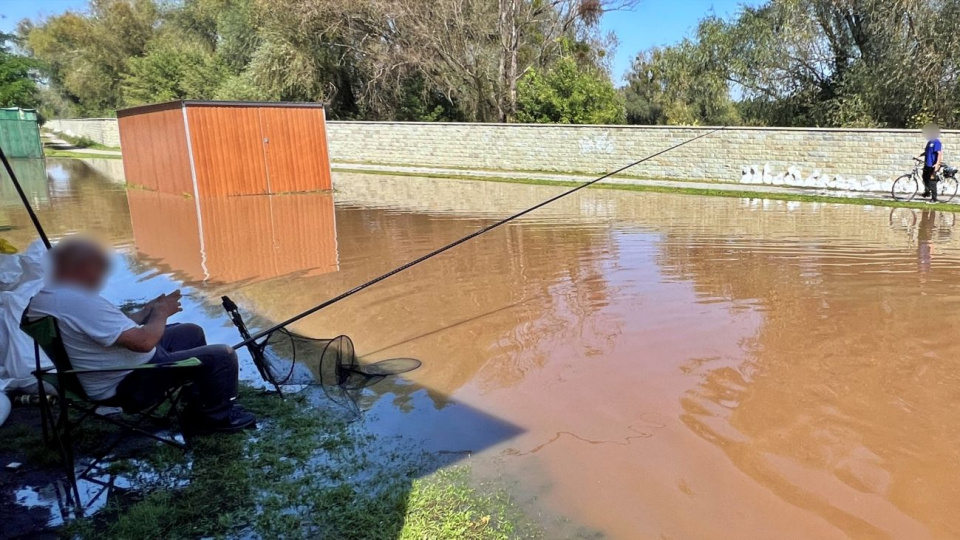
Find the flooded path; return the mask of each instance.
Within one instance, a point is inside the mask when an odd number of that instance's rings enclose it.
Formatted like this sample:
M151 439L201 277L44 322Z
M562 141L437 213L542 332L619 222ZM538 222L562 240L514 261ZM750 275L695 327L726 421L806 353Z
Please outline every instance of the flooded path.
M960 237L953 214L860 206L809 204L588 190L405 272L301 322L295 331L315 337L349 334L365 358L418 357L424 366L404 380L372 388L364 421L372 432L402 435L436 452L475 453L471 462L479 476L500 482L555 537L595 534L623 539L858 538L960 538L960 340ZM559 192L557 188L494 183L339 174L336 193L201 201L119 188L77 161L48 160L49 183L40 180L33 196L52 235L90 229L112 239L122 256L108 296L118 302L152 297L182 282L191 288L184 319L204 324L215 339L236 343L236 335L216 305L223 293L266 320L281 320L446 243ZM21 245L32 235L25 217L2 191L0 235Z

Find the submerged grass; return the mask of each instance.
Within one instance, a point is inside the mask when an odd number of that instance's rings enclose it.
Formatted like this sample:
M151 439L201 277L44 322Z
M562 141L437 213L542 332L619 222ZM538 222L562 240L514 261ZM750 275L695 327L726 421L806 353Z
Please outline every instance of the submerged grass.
M44 149L44 157L64 158L85 159L97 158L95 159L122 159L122 156L117 154L109 153L79 152L67 150L57 150L47 148L49 149Z
M608 183L593 184L589 189L607 189L629 191L736 198L861 205L926 209L954 212L960 211L960 205L949 203L930 203L923 201L898 201L888 198L797 193L791 192L756 191L737 189L703 188L695 187ZM466 180L518 184L569 187L577 187L585 182L481 176L483 175L422 173L353 169L346 167L335 167L335 171L363 174L376 174L390 176L424 177L457 180ZM684 183L678 179L676 183Z
M200 438L190 455L167 447L157 447L142 458L117 461L110 465L129 478L133 476L136 489L126 496L113 497L107 508L92 518L74 522L61 531L66 538L139 538L150 539L246 536L276 538L392 539L499 539L536 536L535 529L518 529L521 515L504 493L472 487L469 468L462 466L443 469L434 458L401 441L375 437L320 407L312 406L304 395L282 399L245 388L239 400L262 419L260 430L245 435Z
M45 136L58 138L69 143L76 148L84 148L100 150L121 151L120 147L113 147L101 144L85 136L74 136L63 133L44 132Z

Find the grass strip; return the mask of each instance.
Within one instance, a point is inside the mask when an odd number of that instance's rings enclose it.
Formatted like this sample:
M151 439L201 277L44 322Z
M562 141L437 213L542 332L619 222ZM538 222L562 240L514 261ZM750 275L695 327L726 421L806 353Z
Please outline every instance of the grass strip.
M105 153L82 152L78 152L67 150L44 149L44 153L45 157L58 158L85 159L122 159L121 155Z
M601 182L593 185L588 189L607 189L627 191L752 199L862 205L927 209L956 212L960 209L957 204L947 203L931 203L921 200L905 201L883 198L796 193L788 192L773 192L676 186L663 186L636 184L606 183ZM483 181L504 183L566 187L575 187L584 183L575 181L492 177L473 175L418 173L407 172L376 171L335 167L334 171L361 174L374 174L390 176L424 177L457 180Z
M57 138L67 142L77 148L83 148L99 150L120 151L120 147L113 147L101 144L85 136L75 136L64 133L59 133L50 131L52 132L45 132L44 136L51 138Z

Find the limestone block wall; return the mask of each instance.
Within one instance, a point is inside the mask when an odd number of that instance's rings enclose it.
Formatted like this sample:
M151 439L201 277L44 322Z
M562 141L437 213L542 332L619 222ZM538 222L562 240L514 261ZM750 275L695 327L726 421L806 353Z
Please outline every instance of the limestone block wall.
M462 168L567 172L598 174L617 168L713 129L651 126L584 126L412 123L334 122L329 125L330 152L335 161ZM630 170L627 174L645 177L732 182L857 190L888 190L893 178L913 168L911 158L922 150L924 143L919 131L834 129L730 128L662 155ZM960 162L960 131L944 134L947 161Z
M713 129L696 127L527 125L393 122L329 122L327 126L331 159L336 163L363 163L406 166L598 174L615 169ZM730 128L653 159L630 170L627 174L642 177L874 191L887 191L893 179L914 166L910 158L922 150L924 143L919 131L799 128ZM85 136L108 146L120 146L116 119L50 120L45 127L77 136ZM960 164L960 132L946 132L943 137L947 163Z
M120 147L119 129L116 118L97 118L95 119L59 119L47 121L43 127L56 133L62 133L76 137L85 137L105 146Z

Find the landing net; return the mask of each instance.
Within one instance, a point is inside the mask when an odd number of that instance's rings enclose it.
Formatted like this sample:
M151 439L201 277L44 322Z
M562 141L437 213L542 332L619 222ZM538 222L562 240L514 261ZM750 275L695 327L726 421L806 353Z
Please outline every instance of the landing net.
M361 391L389 377L413 371L421 366L421 361L411 358L395 358L372 363L363 363L358 360L352 340L348 336L342 335L332 338L311 338L294 333L285 328L280 328L267 335L262 339L249 342L246 346L262 378L282 393L282 387L320 386L328 398L351 411L359 413L358 398ZM223 296L223 305L244 340L249 339L250 334L236 304L228 297Z

